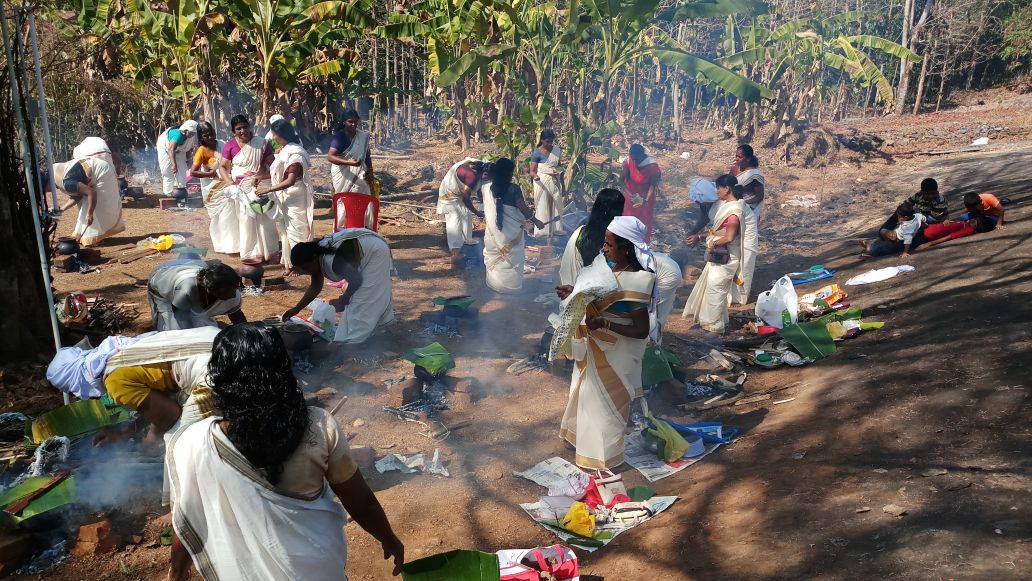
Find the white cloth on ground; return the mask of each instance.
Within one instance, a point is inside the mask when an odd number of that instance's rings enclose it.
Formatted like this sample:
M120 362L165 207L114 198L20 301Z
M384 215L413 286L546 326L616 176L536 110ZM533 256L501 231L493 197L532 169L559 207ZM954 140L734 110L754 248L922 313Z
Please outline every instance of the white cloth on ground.
M859 275L853 277L846 281L846 286L851 286L869 284L883 281L892 278L901 273L908 273L915 270L914 266L906 265L901 265L877 269L873 269Z

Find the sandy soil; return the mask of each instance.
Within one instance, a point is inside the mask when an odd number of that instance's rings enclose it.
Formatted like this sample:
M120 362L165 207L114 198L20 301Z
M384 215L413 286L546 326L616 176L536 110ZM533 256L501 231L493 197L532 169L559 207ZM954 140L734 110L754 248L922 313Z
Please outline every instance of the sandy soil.
M918 272L868 287L849 287L850 301L887 327L842 344L839 354L810 366L751 373L746 391L793 385L783 392L790 403L771 407L770 402L686 415L657 399L653 404L662 415L682 420L720 420L743 429L741 437L695 466L653 485L659 493L680 497L670 510L591 555L582 555L582 571L604 579L833 578L1029 578L1032 537L1028 367L1032 357L1031 309L1026 298L1032 289L1029 213L1032 149L1018 145L1006 150L932 157L846 156L830 169L787 167L772 149L757 151L771 180L756 293L785 272L819 263L841 270L834 282L895 260L860 262L848 239L863 235L925 176L937 176L954 209L964 191L987 188L1012 199L1006 229L942 246L910 260ZM380 454L441 451L452 477L365 473L412 558L457 548L497 549L552 544L555 538L524 515L517 503L536 500L542 489L511 474L550 456L572 456L556 436L570 377L562 366L515 377L504 370L516 359L533 352L550 309L533 298L551 292L554 280L528 279L523 295L502 298L485 288L481 270L451 271L440 226L413 219L408 226L383 226L400 272L393 285L398 322L361 347L317 348L313 372L302 376L314 400L330 408L345 394L349 399L336 417L355 436L351 444L371 446ZM444 413L445 422L472 418L473 424L436 443L380 409L390 400L384 381L411 374L413 368L397 354L438 339L457 356L453 377L475 379L476 399L469 409ZM666 151L657 155L666 175L657 247L674 249L686 223L683 183L695 173L713 176L728 167L734 143L714 135L710 145L694 145L689 163ZM147 547L156 531L147 529L145 542L110 557L74 560L41 576L50 579L163 579L168 549ZM206 212L160 212L153 197L125 210L127 231L101 248L103 256L115 257L147 235L180 231L196 246L208 245ZM160 261L144 259L125 265L103 265L101 273L56 275L58 294L76 290L146 306L142 290L131 285ZM479 328L464 328L460 338L429 337L419 319L434 296L473 294L481 313ZM387 579L390 571L373 539L351 523L347 528L351 579ZM410 152L413 159L378 163L407 189L423 189L419 168L431 163L439 175L458 153L438 145ZM304 281L291 278L292 289L243 300L250 320L278 314L296 302ZM673 349L690 354L694 337L676 317L668 329ZM820 208L801 209L781 204L805 194L819 195ZM317 209L317 234L329 233L328 209ZM881 511L890 502L908 509L899 519ZM629 486L647 483L635 470L622 471ZM947 468L948 474L926 478L919 474L930 468ZM133 331L146 329L146 314Z

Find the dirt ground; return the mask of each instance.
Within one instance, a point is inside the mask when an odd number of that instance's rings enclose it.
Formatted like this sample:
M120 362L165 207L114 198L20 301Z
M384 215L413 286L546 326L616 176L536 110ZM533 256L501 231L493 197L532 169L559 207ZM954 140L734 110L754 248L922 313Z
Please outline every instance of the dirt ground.
M1006 228L917 253L908 261L917 271L878 284L848 288L850 302L887 326L841 344L837 355L806 367L751 372L746 388L750 393L785 385L783 406L765 402L686 415L656 399L659 414L682 421L718 420L741 428L743 435L693 467L652 485L659 493L679 496L672 508L593 554L581 554L582 572L607 580L654 579L882 578L1017 579L1032 576L1032 484L1029 365L1032 360L1032 311L1027 298L1032 290L1031 147L1024 141L1032 131L1027 107L1021 119L1006 110L1010 128L999 146L982 152L934 155L844 155L829 168L787 166L774 150L757 150L770 181L754 295L782 274L818 263L840 271L831 283L899 260L864 261L856 258L854 238L866 234L927 176L936 177L955 211L964 192L989 190L1009 199ZM352 445L371 446L380 454L441 451L452 477L365 472L412 559L456 548L494 550L552 544L556 538L526 516L517 505L544 494L537 485L511 475L551 456L573 456L556 437L570 379L563 366L514 377L505 368L534 351L551 308L533 299L551 292L555 280L527 279L522 295L502 298L485 287L482 270L451 271L440 225L410 218L406 225L383 225L399 271L393 292L398 321L361 347L322 346L312 356L317 368L302 377L315 402L328 407L349 396L336 418L353 436ZM439 443L419 434L420 429L380 410L389 400L386 381L413 373L398 354L438 339L457 357L453 377L475 380L476 402L466 410L445 412L444 421L473 420ZM686 163L673 151L656 155L666 173L656 246L674 250L686 224L685 180L697 173L713 177L730 165L734 142L702 134L710 143L681 149L692 154ZM144 542L110 557L73 560L40 576L47 579L164 579L168 549L147 547L156 531L147 528ZM127 231L101 248L103 256L115 257L147 235L179 231L195 246L208 246L206 211L158 211L153 191L148 200L125 207ZM133 333L147 329L145 293L135 286L161 259L144 259L125 265L102 265L100 273L56 275L58 295L75 290L139 305L142 315ZM461 337L428 337L419 318L435 296L473 295L481 312L479 328L463 328ZM399 191L425 189L419 168L430 163L439 174L459 153L440 145L409 151L410 159L377 163L399 181ZM348 572L351 579L388 579L390 570L373 539L350 523ZM244 310L251 320L281 313L299 298L304 280L289 279L293 289L244 299ZM667 345L689 354L695 337L675 315L667 330ZM971 136L958 134L952 141L931 136L924 149L964 146ZM818 196L818 208L804 209L782 204L805 195ZM317 235L330 232L329 209L316 211ZM634 470L624 467L628 487L648 482ZM908 514L895 518L881 510L888 503L903 506ZM938 125L935 114L914 121L925 128ZM843 122L831 128L846 135L857 125ZM946 474L923 478L929 468L945 468ZM679 309L692 286L680 290ZM4 412L20 403L9 399Z

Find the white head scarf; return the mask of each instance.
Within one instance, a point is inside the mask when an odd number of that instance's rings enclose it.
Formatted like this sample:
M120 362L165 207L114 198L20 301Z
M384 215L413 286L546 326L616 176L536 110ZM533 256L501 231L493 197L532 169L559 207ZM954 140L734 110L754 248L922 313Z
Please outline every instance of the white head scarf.
M285 117L279 114L274 114L269 118L270 130L266 133L265 140L270 143L273 138L273 133L271 129L272 124L276 122L281 120L285 120Z
M738 185L745 186L754 181L758 181L759 183L764 184L764 177L758 168L753 168L744 171L737 176Z
M653 255L646 242L647 228L638 218L631 216L618 216L613 219L607 228L610 232L631 242L634 248L636 258L642 267L654 273L656 272L656 265Z
M196 133L198 128L198 122L194 120L188 120L180 125L179 130L182 132L187 132Z
M111 151L107 143L101 137L91 136L85 139L73 149L73 159L80 159L91 156L105 154L111 154Z

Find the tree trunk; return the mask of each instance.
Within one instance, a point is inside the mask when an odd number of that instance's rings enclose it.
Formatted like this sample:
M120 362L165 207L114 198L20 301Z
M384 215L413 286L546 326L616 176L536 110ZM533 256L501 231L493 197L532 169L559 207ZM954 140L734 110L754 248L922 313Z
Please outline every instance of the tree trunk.
M921 31L928 21L934 6L934 0L926 0L919 19L915 24L914 19L917 0L906 0L904 15L902 45L912 51L915 49L917 39ZM902 58L900 65L900 78L895 97L894 110L896 114L903 114L906 109L906 102L909 90L910 77L913 63L906 58Z
M926 50L922 62L921 70L919 76L919 80L913 112L914 116L919 114L924 97L926 82L926 78L931 51Z
M939 112L943 99L945 90L946 82L948 76L944 68L940 76L940 83L936 101L935 112Z
M459 80L453 87L453 95L455 102L455 114L458 122L462 151L465 152L470 146L470 131L467 112L465 104L465 89L463 80Z
M22 156L30 156L30 167L36 168L34 152L21 151L15 115L20 115L26 124L26 132L33 134L30 119L21 104L13 105L9 72L5 62L0 69L0 191L5 192L0 198L0 245L4 250L5 260L0 261L0 295L17 301L17 308L7 308L4 317L0 317L0 364L27 361L43 362L54 354L54 344L50 316L51 305L47 305L45 281L41 269L39 251ZM21 69L19 61L23 52L19 47L18 34L13 37L16 68ZM45 233L53 222L42 217ZM17 75L22 81L27 77L23 74ZM39 181L35 172L30 178ZM26 95L26 87L22 87L21 94Z

